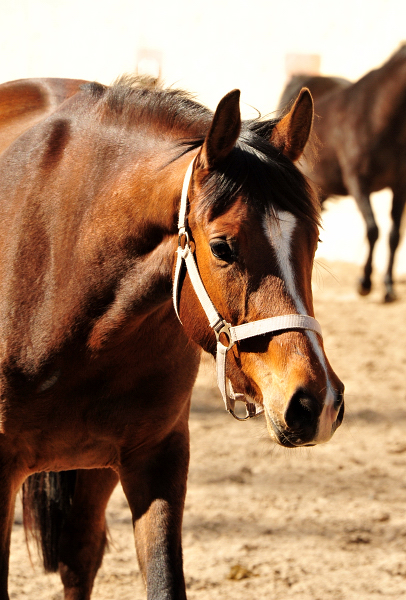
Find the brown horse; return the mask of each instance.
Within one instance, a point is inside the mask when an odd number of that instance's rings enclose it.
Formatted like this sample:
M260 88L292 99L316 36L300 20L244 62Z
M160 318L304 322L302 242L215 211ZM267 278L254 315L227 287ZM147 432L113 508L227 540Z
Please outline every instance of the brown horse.
M343 387L328 363L312 305L311 272L318 236L319 203L293 162L300 157L311 127L314 110L310 93L303 89L291 111L281 120L241 122L237 89L222 98L214 114L182 92L138 86L124 77L111 87L74 81L46 80L15 82L0 86L1 124L7 147L0 156L0 324L1 328L0 515L0 600L7 599L8 553L16 492L28 476L24 491L25 523L40 528L46 569L59 569L67 600L88 600L106 543L105 505L120 478L132 513L137 552L149 599L186 599L182 562L181 529L189 456L188 420L190 399L202 348L217 358L220 385L228 410L234 414L235 399L243 399L250 416L263 410L270 436L284 446L295 447L327 441L344 418ZM225 390L226 376L235 392Z
M395 255L400 239L400 227L406 199L406 45L403 45L383 66L368 73L355 83L340 78L295 76L288 84L281 97L280 106L281 111L292 100L303 85L309 88L315 101L315 121L309 147L316 145L319 159L314 159L310 150L302 164L303 172L313 180L320 189L322 202L330 196L353 195L365 221L369 251L358 288L360 295L367 295L371 290L373 252L379 233L370 200L370 193L389 187L393 193L391 214L392 224L389 241L390 255L384 281L386 290L385 301L393 301L396 297L393 280L393 270Z

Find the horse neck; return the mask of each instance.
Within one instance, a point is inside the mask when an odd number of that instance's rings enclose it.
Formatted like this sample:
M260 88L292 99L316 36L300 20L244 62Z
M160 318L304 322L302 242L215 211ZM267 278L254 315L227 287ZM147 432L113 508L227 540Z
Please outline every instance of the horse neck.
M140 325L147 317L161 319L160 315L172 310L172 283L178 238L177 224L183 180L191 157L188 155L172 162L164 168L153 169L153 176L149 173L137 199L136 210L138 214L134 215L134 220L137 225L136 235L138 236L137 244L142 250L130 260L128 266L121 276L117 286L116 299L113 304L98 322L90 336L89 347L97 348L101 340L105 340L114 328L128 318L134 327ZM134 211L130 194L127 210Z
M171 310L172 274L177 243L177 220L183 179L191 157L183 157L168 164L172 155L158 147L133 168L127 164L123 170L120 164L109 170L108 164L100 166L97 190L103 190L103 194L95 198L93 194L94 185L81 161L76 161L75 171L70 177L54 178L47 187L47 198L42 202L48 225L44 242L47 246L42 254L55 258L38 266L40 273L33 269L24 271L24 285L15 288L12 270L16 261L13 253L19 251L20 246L36 248L36 228L31 228L24 232L4 258L3 297L8 299L4 308L11 353L19 357L27 346L24 331L32 339L42 339L41 344L28 350L32 355L21 360L32 363L34 370L59 348L64 346L68 337L89 336L89 348L97 349L115 337L125 322L131 329L148 316ZM10 305L22 306L18 314L19 328L9 309ZM28 303L24 294L25 289L33 290ZM38 277L42 278L44 289L38 289ZM30 205L28 201L21 206L21 212ZM120 174L114 181L112 176L117 169ZM78 188L72 187L71 180L77 181ZM78 149L73 145L69 157Z

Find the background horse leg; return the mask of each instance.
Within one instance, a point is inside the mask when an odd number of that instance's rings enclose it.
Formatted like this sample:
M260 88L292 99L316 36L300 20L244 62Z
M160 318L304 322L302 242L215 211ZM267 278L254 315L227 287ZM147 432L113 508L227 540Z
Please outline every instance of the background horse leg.
M105 510L109 499L118 481L118 474L111 469L78 470L75 489L71 511L62 531L60 543L60 557L59 570L64 587L66 600L89 600L97 571L101 564L106 543L106 531Z
M189 459L189 438L187 422L184 422L183 427L172 433L140 464L135 453L122 466L121 481L131 509L133 517L137 554L147 591L147 600L186 600L182 553L181 536L182 521Z
M374 247L379 235L379 231L371 205L369 193L364 190L357 178L352 178L347 182L347 188L350 195L354 196L358 207L364 219L366 226L367 239L369 246L369 250L366 262L364 266L364 272L358 283L358 293L364 296L370 293L372 286L371 278L372 272L372 264Z
M389 245L390 253L387 271L385 277L384 282L386 289L386 293L384 299L385 302L390 302L396 300L396 294L393 285L393 268L395 255L400 239L400 228L406 200L406 192L403 185L401 189L393 188L392 211L391 209L392 226L389 238Z

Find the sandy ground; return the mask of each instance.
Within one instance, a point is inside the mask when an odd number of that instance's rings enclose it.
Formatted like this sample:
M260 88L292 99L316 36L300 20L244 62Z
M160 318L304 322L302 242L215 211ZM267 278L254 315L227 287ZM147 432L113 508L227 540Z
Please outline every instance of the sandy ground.
M326 350L332 364L346 386L347 411L344 423L328 444L309 449L289 450L273 445L269 439L262 418L244 423L237 422L224 412L215 382L212 360L204 360L194 392L190 422L191 436L191 463L184 523L184 558L189 600L255 600L262 598L277 600L365 600L406 598L406 275L399 275L397 287L400 299L391 305L383 305L381 285L368 298L359 298L353 288L360 268L352 263L329 262L320 257L315 270L314 285L316 315L323 327ZM100 600L143 600L145 595L135 555L129 510L121 490L117 488L107 509L112 542L96 581L93 597ZM17 507L12 543L10 573L10 599L31 598L63 599L58 575L43 575L40 566L30 564L24 540L20 511Z

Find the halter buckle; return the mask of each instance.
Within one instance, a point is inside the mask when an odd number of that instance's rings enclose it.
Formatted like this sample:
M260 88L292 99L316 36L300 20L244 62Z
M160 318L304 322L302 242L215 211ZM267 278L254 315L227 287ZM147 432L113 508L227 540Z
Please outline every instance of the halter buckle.
M178 242L178 248L179 246L182 250L187 246L189 246L189 241L190 241L188 232L185 227L183 227L179 229Z

